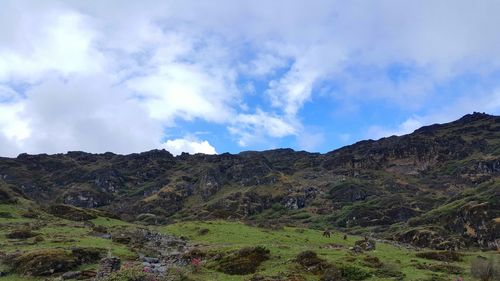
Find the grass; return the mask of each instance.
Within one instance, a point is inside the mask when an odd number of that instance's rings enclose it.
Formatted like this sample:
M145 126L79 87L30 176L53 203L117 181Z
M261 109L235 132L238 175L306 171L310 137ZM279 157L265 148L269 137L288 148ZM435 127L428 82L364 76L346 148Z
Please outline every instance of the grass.
M317 230L287 227L282 230L270 230L253 227L237 222L219 221L210 222L188 222L180 223L158 228L161 232L185 236L191 240L201 244L208 250L227 251L249 246L264 246L271 251L272 258L261 266L259 274L266 275L278 275L282 272L289 272L295 269L296 265L293 261L297 254L306 250L313 250L321 257L334 264L354 265L369 271L374 271L363 263L364 254L353 255L348 248L354 245L355 241L362 238L357 236L350 236L344 241L342 233L334 233L331 238L322 237L322 232ZM415 256L415 251L383 243L377 243L377 249L368 254L378 258L384 263L397 265L406 276L405 280L424 280L434 275L438 275L450 281L455 276L442 273L436 273L416 268L417 263L437 264L441 262L422 259ZM244 280L249 276L230 276L208 270L201 272L200 278L217 278L213 280ZM466 253L464 261L455 263L454 264L463 268L464 276L468 276L468 265L474 253ZM317 280L319 277L309 274L303 275L309 280ZM200 235L199 230L204 228L210 230L204 235ZM369 280L388 280L373 275ZM339 245L344 248L332 248L327 246L332 244ZM488 253L485 255L494 255L494 253Z
M447 280L451 280L456 276L444 273L437 273L416 267L420 264L440 264L441 262L419 258L415 256L416 251L389 244L378 242L376 250L362 254L355 254L348 248L363 237L349 235L345 241L341 232L334 232L331 238L322 237L322 231L307 228L291 227L286 227L276 230L253 227L239 222L219 220L217 221L199 222L195 221L181 222L166 226L156 226L150 228L160 232L187 237L192 243L199 244L203 251L217 253L226 252L250 246L263 246L271 251L271 259L263 263L258 269L258 273L264 276L281 276L291 272L298 272L307 280L319 280L318 276L304 271L294 262L294 258L302 251L311 250L327 261L340 267L345 266L353 266L371 273L371 277L365 280L391 280L375 274L376 269L369 267L363 259L367 256L376 257L385 264L395 265L406 276L404 280L428 280L433 276L438 276ZM0 246L2 251L9 252L20 250L49 249L54 248L69 249L74 246L103 248L125 260L133 260L137 255L124 245L114 243L110 240L89 235L90 227L82 222L75 222L44 215L42 227L33 230L43 236L43 240L34 244L34 238L19 241L7 239L5 235L8 231L25 226L27 222L32 224L36 223L40 224L39 220L23 218L19 215L26 210L26 206L20 204L16 205L0 205L0 211L12 213L13 218L0 218ZM249 276L231 276L216 271L205 265L197 274L191 274L192 280L202 280L239 281L248 280ZM101 225L109 228L136 227L132 224L111 218L99 217L91 221L96 225ZM470 280L468 274L470 261L479 254L476 252L465 253L463 261L451 263L462 268L465 280ZM16 275L9 275L5 277L0 277L0 281L37 280L41 279ZM81 266L83 268L95 269L95 264ZM494 256L493 252L483 252L483 256ZM207 229L206 234L200 234L200 229ZM213 264L213 261L207 261L207 265Z

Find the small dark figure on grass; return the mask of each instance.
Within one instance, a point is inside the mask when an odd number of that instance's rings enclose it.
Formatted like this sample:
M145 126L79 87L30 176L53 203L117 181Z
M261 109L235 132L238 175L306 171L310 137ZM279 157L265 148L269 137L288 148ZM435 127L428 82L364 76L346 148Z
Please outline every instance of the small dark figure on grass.
M325 237L330 238L332 233L331 232L329 229L325 229L325 231L323 233L323 237Z

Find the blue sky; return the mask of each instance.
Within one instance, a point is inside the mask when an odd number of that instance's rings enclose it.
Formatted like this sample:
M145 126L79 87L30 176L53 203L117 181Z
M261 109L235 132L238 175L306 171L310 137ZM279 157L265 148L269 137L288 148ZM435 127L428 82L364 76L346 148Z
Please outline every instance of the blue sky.
M3 0L0 12L0 156L14 156L20 153L58 153L73 150L100 152L130 153L163 148L175 153L217 153L290 147L297 150L324 152L365 139L410 133L421 126L451 121L474 111L500 115L500 17L500 2L496 1L258 1L154 1L109 1Z

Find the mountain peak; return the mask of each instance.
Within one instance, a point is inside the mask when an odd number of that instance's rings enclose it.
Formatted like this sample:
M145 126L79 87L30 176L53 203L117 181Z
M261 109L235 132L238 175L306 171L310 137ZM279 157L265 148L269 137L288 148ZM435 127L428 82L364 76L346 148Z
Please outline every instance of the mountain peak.
M465 115L461 118L457 120L457 122L464 123L474 122L474 121L490 119L493 119L497 116L487 114L483 112L484 113L478 112L474 112L471 114L467 114Z

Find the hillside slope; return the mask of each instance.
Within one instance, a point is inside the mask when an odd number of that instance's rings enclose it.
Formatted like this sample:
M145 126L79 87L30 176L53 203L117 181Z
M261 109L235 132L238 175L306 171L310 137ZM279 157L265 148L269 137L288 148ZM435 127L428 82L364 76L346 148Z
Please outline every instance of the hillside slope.
M0 201L8 199L10 193L33 200L44 206L63 203L85 208L97 208L111 212L125 220L154 224L161 224L190 219L241 219L257 225L268 224L282 224L320 228L333 227L356 233L368 234L420 246L441 249L461 248L470 246L496 250L500 242L500 117L475 112L450 123L423 127L408 135L359 142L325 154L312 153L282 149L259 152L248 151L237 154L203 155L184 154L175 157L165 150L155 150L138 154L120 155L111 153L95 154L80 152L51 155L20 155L16 158L0 158Z

